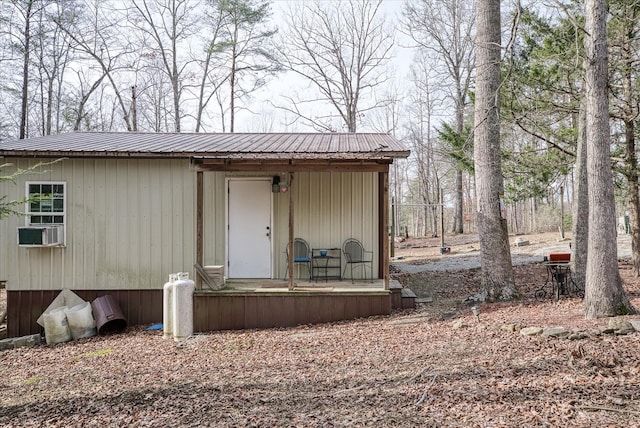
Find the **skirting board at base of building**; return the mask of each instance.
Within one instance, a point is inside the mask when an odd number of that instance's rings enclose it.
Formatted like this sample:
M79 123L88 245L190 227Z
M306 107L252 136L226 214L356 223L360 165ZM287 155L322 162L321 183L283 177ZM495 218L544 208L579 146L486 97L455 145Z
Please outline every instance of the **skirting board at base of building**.
M194 297L194 332L225 330L283 327L341 321L379 315L389 315L392 309L390 292L366 293L297 292L283 293L233 293L195 292ZM105 295L112 295L120 306L129 326L146 325L162 322L163 290L72 290L85 301L92 301L96 298ZM35 322L60 291L55 289L32 291L7 291L7 337L17 337L32 334L42 333L42 328Z

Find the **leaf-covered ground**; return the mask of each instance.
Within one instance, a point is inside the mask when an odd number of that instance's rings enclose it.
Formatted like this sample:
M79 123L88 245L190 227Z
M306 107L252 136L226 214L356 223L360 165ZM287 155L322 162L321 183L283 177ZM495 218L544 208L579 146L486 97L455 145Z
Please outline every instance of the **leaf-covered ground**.
M581 301L576 298L540 301L526 297L517 303L482 304L479 319L472 315L465 297L477 287L477 271L422 273L410 278L420 294L434 300L415 310L395 313L391 316L324 325L255 331L231 331L197 335L179 345L157 333L136 328L111 336L90 338L59 345L16 349L0 353L0 426L163 427L167 426L266 427L334 427L355 426L394 427L640 427L640 332L624 336L603 335L575 341L524 336L501 328L506 324L587 328L607 325L607 320L588 321L583 318ZM540 285L540 265L516 266L517 281L529 290ZM635 306L640 307L638 281L630 277L628 266L622 263L620 269ZM468 327L453 329L453 320L463 320Z

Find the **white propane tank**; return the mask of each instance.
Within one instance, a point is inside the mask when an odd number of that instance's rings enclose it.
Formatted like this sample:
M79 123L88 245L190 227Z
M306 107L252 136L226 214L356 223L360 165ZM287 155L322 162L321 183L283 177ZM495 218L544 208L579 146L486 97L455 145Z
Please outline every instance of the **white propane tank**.
M172 338L173 334L173 286L175 282L178 278L178 274L170 274L168 282L165 283L163 287L163 339L167 339Z
M189 273L178 273L178 279L173 283L173 336L175 341L183 341L193 334L193 293L195 285L193 281L189 279Z

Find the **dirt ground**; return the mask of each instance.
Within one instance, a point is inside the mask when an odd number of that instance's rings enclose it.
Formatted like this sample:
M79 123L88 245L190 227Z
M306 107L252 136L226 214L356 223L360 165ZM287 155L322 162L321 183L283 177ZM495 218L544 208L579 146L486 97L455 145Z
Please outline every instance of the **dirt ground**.
M481 304L479 317L474 316L466 299L478 287L478 270L429 271L430 258L438 259L440 243L413 242L402 260L422 267L418 273L394 273L424 299L418 309L395 312L391 316L311 326L251 331L228 331L197 335L180 344L162 338L161 332L132 328L120 334L90 338L58 345L16 349L0 353L0 426L122 426L145 427L181 426L250 427L575 427L640 427L640 333L626 335L594 334L580 340L524 336L504 326L560 326L592 330L606 326L608 319L585 320L579 297L536 300L531 293L545 281L541 264L516 265L516 282L523 293L523 300L507 303ZM630 276L629 266L621 260L620 268L627 292L635 306L640 308L640 282ZM472 240L454 245L451 240L451 257L474 244ZM541 251L558 242L540 243ZM640 319L634 315L620 319Z
M478 237L474 234L446 236L445 245L451 252L441 254L441 238L408 239L395 242L395 256L391 266L392 277L396 278L406 287L411 289L418 297L417 311L434 320L447 320L468 314L471 307L477 305L476 301L466 299L473 296L480 290L480 265ZM522 304L535 306L541 303L535 296L535 292L545 286L547 279L547 272L543 262L544 257L555 252L571 252L570 242L571 234L565 234L564 239L556 232L526 235L510 235L512 259L514 263L514 279L520 293ZM618 238L619 267L621 275L631 296L640 295L640 281L632 277L630 264L627 258L630 253L630 240L628 236L623 235ZM589 325L579 317L572 321L575 327ZM527 241L528 245L516 246L516 241ZM559 314L558 325L562 324L564 314Z

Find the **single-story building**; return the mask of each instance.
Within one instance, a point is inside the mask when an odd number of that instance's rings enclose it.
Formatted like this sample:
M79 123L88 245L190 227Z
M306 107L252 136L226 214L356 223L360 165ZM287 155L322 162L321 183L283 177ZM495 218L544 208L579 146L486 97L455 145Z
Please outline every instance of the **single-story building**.
M156 133L76 132L0 143L0 165L4 164L3 175L41 163L45 164L17 177L16 183L0 182L0 195L12 200L31 197L23 216L11 216L0 221L0 281L6 281L8 310L7 327L9 337L41 332L36 320L62 289L70 289L87 301L108 293L117 300L130 325L162 322L162 289L170 273L187 272L197 282L194 297L194 331L272 327L343 320L392 312L392 299L389 284L388 189L389 168L395 158L407 158L410 152L388 134L360 133L231 133ZM373 255L370 265L351 271L342 246L348 238L355 238ZM298 237L309 243L310 261L305 267L288 249ZM226 279L225 287L213 287L198 272L205 266L215 266ZM331 275L324 259L314 259L319 249L332 249Z

